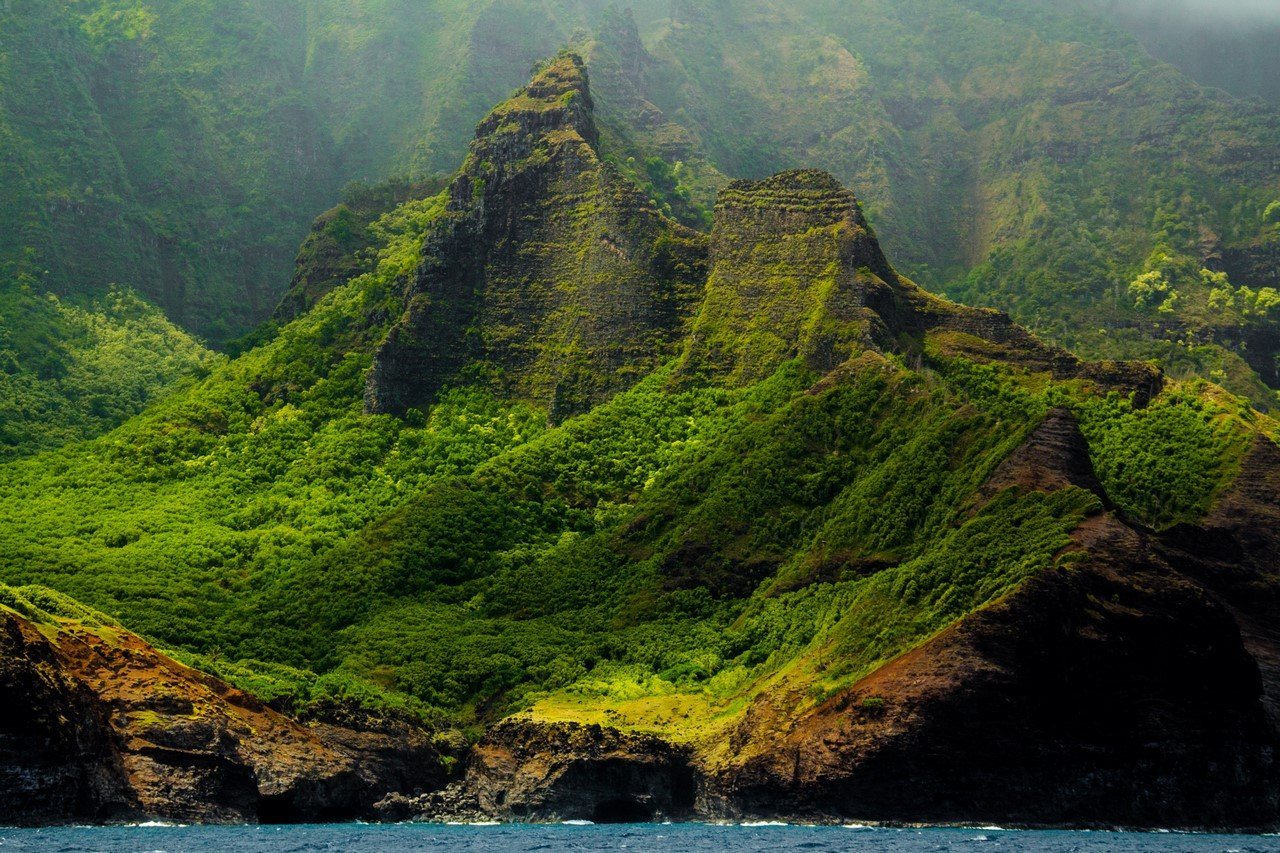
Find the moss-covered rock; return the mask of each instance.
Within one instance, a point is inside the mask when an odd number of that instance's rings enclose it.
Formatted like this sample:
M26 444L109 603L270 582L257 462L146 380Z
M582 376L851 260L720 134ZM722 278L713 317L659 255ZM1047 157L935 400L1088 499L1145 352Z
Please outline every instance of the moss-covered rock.
M638 189L600 159L586 71L578 56L564 54L549 63L526 88L493 110L480 124L465 165L449 187L446 212L424 242L420 271L405 293L406 310L377 353L366 390L368 411L397 413L430 403L448 382L481 376L505 391L546 408L555 420L584 410L635 382L673 352L701 281L703 246L699 236L664 217Z

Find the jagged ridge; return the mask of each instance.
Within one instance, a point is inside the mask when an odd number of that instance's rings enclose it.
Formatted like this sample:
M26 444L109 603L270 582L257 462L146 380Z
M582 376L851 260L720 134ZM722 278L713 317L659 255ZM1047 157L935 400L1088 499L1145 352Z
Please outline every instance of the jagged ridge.
M701 237L662 216L648 199L599 158L586 71L577 55L562 55L479 124L467 163L450 186L446 213L424 243L422 266L405 295L407 309L376 355L365 395L369 412L397 412L430 403L438 391L466 368L470 376L488 376L508 392L537 402L558 418L590 407L644 375L672 352L696 293L704 249Z

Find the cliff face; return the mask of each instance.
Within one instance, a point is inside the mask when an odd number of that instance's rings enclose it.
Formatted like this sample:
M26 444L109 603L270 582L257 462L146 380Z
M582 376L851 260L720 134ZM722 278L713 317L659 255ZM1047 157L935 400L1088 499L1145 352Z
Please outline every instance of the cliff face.
M1071 413L1056 408L993 473L978 495L983 502L1003 493L1084 489L1098 494L1102 507L1075 529L1069 549L1080 557L1037 573L1002 599L963 618L943 633L807 710L805 688L780 683L755 695L733 729L678 749L581 726L572 738L558 736L556 725L525 722L498 728L483 741L451 801L500 818L522 815L504 802L559 804L531 815L594 819L606 805L642 814L652 801L634 776L661 754L686 763L696 790L692 813L704 819L979 821L1037 825L1269 828L1280 814L1279 641L1271 626L1279 583L1273 566L1280 495L1280 448L1263 438L1246 459L1245 472L1202 525L1156 534L1132 524L1112 510L1089 460L1088 447ZM569 769L604 754L629 763L631 775L596 776L569 797L561 788Z
M709 278L681 366L686 375L747 384L768 375L787 359L800 357L813 369L824 374L866 349L913 355L929 346L950 355L962 355L981 361L1002 361L1059 378L1083 378L1103 390L1114 390L1146 400L1161 390L1160 372L1144 364L1084 362L1062 349L1044 344L1001 312L960 306L929 294L898 274L890 267L853 194L823 171L805 170L782 173L761 181L734 181L719 195L711 239Z
M385 733L357 732L333 726L305 726L267 708L247 694L174 661L123 629L58 620L37 623L10 610L0 610L0 687L6 699L0 717L0 823L39 824L72 821L108 821L152 817L209 822L264 822L346 820L369 814L374 803L389 793L428 790L445 784L443 763L425 735L405 727Z
M556 418L588 408L647 373L672 352L698 288L702 265L702 239L663 217L639 191L600 159L585 69L577 57L561 56L479 125L467 162L450 187L446 213L426 241L420 271L405 295L406 310L378 352L367 385L366 406L370 412L397 412L428 404L443 386L465 369L470 377L488 377L509 392L544 405Z
M1273 567L1277 508L1280 504L1280 448L1259 437L1236 483L1202 525L1154 535L1107 509L1084 521L1072 536L1082 560L1035 576L1001 601L964 619L935 639L885 666L797 719L786 717L789 696L760 697L736 731L735 758L710 774L700 807L709 813L855 818L872 816L915 821L989 820L1034 824L1263 827L1273 825L1280 810L1280 747L1276 695L1280 644L1269 624L1280 585ZM979 493L988 500L1007 488L1024 492L1079 488L1093 491L1109 506L1091 466L1086 445L1070 413L1059 408L997 469Z
M1222 604L1179 565L1161 557L1153 540L1105 513L1086 522L1074 537L1089 558L1070 570L1040 574L997 605L970 616L935 640L888 665L798 720L780 718L767 700L750 711L739 734L748 758L712 775L706 808L740 816L781 812L798 816L943 821L976 819L1029 824L1264 827L1274 824L1278 805L1277 736L1263 709L1257 661L1241 642L1241 628Z
M544 725L513 718L494 727L474 749L468 761L464 780L444 790L412 799L393 796L379 806L384 819L403 819L410 816L440 821L469 821L497 818L502 820L548 822L579 819L602 823L637 822L694 817L697 777L687 752L653 736L626 734L597 725L564 724Z

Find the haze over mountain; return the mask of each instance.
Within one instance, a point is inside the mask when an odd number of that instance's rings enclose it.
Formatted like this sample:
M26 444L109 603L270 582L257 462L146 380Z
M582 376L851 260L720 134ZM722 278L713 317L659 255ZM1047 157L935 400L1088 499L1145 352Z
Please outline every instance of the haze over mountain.
M794 170L721 188L708 234L681 224L603 151L669 129L654 121L624 139L606 131L583 59L562 52L480 122L462 165L445 187L389 185L320 218L302 251L294 288L256 345L102 438L0 465L0 689L12 700L0 725L0 817L9 822L164 819L218 821L430 818L440 820L879 819L1189 827L1274 827L1280 819L1275 618L1280 458L1275 421L1203 379L1179 383L1144 362L1092 362L1042 342L997 311L961 306L927 292L895 270L852 192L823 170Z
M18 0L5 6L4 143L11 163L0 258L47 290L74 297L101 292L112 282L143 292L181 326L220 343L270 315L307 222L334 201L346 181L447 173L464 150L469 127L524 78L530 63L572 41L594 62L621 48L626 74L601 82L601 124L633 144L606 157L632 158L655 192L683 191L704 208L726 177L759 177L786 168L821 165L858 189L901 265L922 281L965 301L1001 307L1054 339L1098 356L1159 357L1172 371L1211 376L1267 406L1276 380L1273 308L1255 292L1275 285L1268 248L1249 248L1265 229L1264 213L1277 197L1277 112L1205 91L1158 62L1111 20L1072 5L968 0L734 3L730 0L636 3L639 45L615 7L601 2L295 2L175 3L168 0L105 0L59 5ZM1229 301L1222 286L1198 274L1205 265L1232 278ZM1154 270L1160 299L1129 284ZM1275 54L1259 41L1258 63Z
M1150 0L1096 0L1099 6L1136 36L1156 56L1174 65L1202 84L1220 87L1240 97L1256 96L1280 104L1280 48L1280 5L1270 0L1239 0L1219 3L1206 0L1172 0L1165 2Z

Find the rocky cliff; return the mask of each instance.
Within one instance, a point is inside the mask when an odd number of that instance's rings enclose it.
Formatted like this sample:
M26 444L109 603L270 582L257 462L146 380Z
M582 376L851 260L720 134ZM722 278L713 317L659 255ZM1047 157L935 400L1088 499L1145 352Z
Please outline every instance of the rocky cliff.
M268 708L249 695L175 661L123 629L94 620L59 618L27 606L25 597L18 602L29 615L0 607L0 753L0 823L11 824L136 820L149 817L204 822L283 822L347 820L371 814L373 804L392 792L412 794L444 785L444 764L426 734L400 724L380 732L358 731L330 725L303 725Z
M1086 520L1072 536L1081 560L1038 575L992 607L979 611L919 648L897 659L797 720L779 715L786 698L762 698L743 720L735 758L710 776L704 808L744 816L778 813L819 818L876 817L912 821L986 820L1024 824L1263 827L1274 824L1280 803L1279 742L1258 668L1274 671L1275 639L1249 639L1249 623L1202 578L1206 569L1202 560L1170 547L1184 536L1156 536L1105 510ZM986 494L1004 490L1099 489L1082 439L1068 412L1055 411L995 473ZM1266 499L1245 509L1242 497L1227 497L1237 526L1230 534L1217 527L1213 549L1248 549L1249 529L1265 528L1277 495L1272 482ZM1245 568L1253 583L1275 591L1272 578Z
M682 362L685 375L749 384L768 375L787 359L800 358L819 373L826 373L866 349L910 355L922 352L927 343L946 352L983 361L1001 361L1060 378L1083 378L1104 391L1113 390L1147 399L1159 391L1162 383L1158 370L1139 363L1085 362L1063 349L1044 344L1001 312L966 307L935 297L900 275L890 266L853 193L828 174L813 169L786 172L761 181L735 181L722 191L716 204L707 285Z
M601 159L585 67L575 55L559 56L526 87L480 122L465 165L449 187L447 211L424 243L421 268L405 294L406 310L377 353L367 386L366 407L371 412L396 412L429 404L438 390L465 370L469 377L488 377L506 391L545 406L555 418L586 409L643 376L674 351L702 277L703 239L662 216L648 199Z
M688 773L696 792L687 812L704 819L782 819L812 821L995 822L1011 824L1255 829L1275 826L1280 812L1280 736L1277 724L1280 642L1270 625L1279 584L1274 568L1276 507L1280 506L1280 448L1259 437L1240 479L1201 526L1154 534L1114 511L1091 466L1087 445L1071 413L1056 408L994 472L979 494L985 502L1003 494L1080 489L1095 492L1102 507L1077 527L1068 550L1076 556L1037 573L1013 592L807 710L804 684L758 692L732 729L678 747L609 730L527 721L500 726L483 741L450 797L422 803L426 816L461 810L507 819L528 815L558 819L670 814L671 798L655 806L651 780L663 777L667 791L682 791ZM609 774L600 772L601 755L628 765Z

